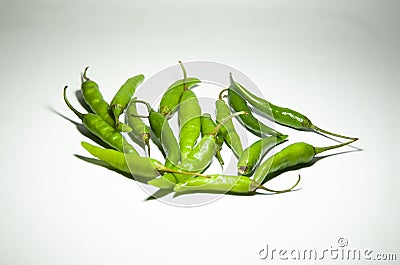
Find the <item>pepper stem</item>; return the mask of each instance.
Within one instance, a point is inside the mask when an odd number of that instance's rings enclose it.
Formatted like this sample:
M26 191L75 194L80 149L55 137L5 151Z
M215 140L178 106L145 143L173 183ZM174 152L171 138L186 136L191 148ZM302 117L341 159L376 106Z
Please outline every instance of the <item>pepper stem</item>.
M149 113L149 115L146 116L142 115L130 114L132 117L147 118L150 116L150 112L152 111L152 109L149 103L145 101L141 100L140 100L135 99L131 101L134 103L141 103L145 105L146 105L147 109Z
M338 148L352 143L358 140L358 138L353 138L353 140L340 144L331 146L323 147L314 147L315 155L316 155L322 152L329 150Z
M298 176L298 179L294 185L288 189L284 190L275 190L267 188L262 185L258 185L256 188L256 189L259 188L270 192L279 193L283 193L292 191L299 183L301 179L300 173Z
M184 76L183 80L184 88L185 92L188 88L187 83L187 73L185 68L182 62L180 61L178 61L180 65Z
M312 130L323 133L333 136L342 138L347 139L353 140L357 140L359 138L345 136L330 132L322 129L312 124L311 123L310 127Z
M248 115L248 113L244 111L240 111L232 114L226 117L217 125L215 127L211 133L209 134L216 136L223 125L224 124L228 121L232 119L234 117L241 115Z
M65 86L63 92L63 97L65 102L70 109L82 120L84 115L85 114L83 114L78 111L72 106L67 98L66 93L67 87L69 86Z
M219 100L223 100L223 95L222 94L230 89L228 88L224 89L219 93Z
M86 74L89 67L88 65L87 67L85 67L83 74L83 76L82 76L84 80L85 81L90 80L87 76Z

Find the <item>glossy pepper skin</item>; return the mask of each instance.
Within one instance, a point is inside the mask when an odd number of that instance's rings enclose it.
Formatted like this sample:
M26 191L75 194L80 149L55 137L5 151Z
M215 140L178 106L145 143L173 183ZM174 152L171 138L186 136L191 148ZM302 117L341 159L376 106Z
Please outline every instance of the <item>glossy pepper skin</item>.
M113 127L115 124L115 120L110 111L110 107L108 103L104 99L100 91L97 83L89 79L86 74L88 67L86 67L83 74L82 79L83 81L81 85L81 89L84 100L95 114L99 116L106 122ZM132 130L128 125L120 124L116 127L119 131L128 132Z
M252 180L250 178L243 176L232 176L217 174L206 177L201 177L201 176L188 179L185 183L179 183L174 186L174 192L183 192L206 191L229 192L240 193L244 194L251 193L251 188L253 184Z
M238 158L242 155L243 149L242 145L241 140L236 130L232 121L233 120L230 120L225 123L221 129L221 133L223 136L225 141L229 148L233 151L234 155ZM216 104L216 119L218 125L224 118L228 117L231 113L229 107L224 101L220 95L220 98L216 101L215 106Z
M244 112L239 112L232 114L222 120L220 124L216 125L212 131L208 134L203 136L199 142L194 148L187 158L183 159L178 166L182 171L195 172L195 173L202 172L211 164L212 160L216 153L218 149L217 138L218 133L224 124L229 121L234 117L246 113ZM176 175L179 182L183 181ZM187 175L183 177L186 177L183 179L187 179Z
M294 110L287 108L278 106L271 103L264 99L257 96L253 94L240 84L233 79L232 74L230 74L231 84L230 88L235 91L247 101L255 108L265 115L268 118L282 125L296 129L300 130L311 131L315 131L338 137L353 140L358 138L345 136L330 132L322 129L314 125L309 118L302 114Z
M105 143L119 151L127 153L134 153L139 155L135 149L131 146L121 134L120 132L106 122L99 116L93 113L83 114L79 112L75 109L73 107L68 100L66 95L66 91L67 87L64 87L64 100L68 107L81 119L84 126L92 133L101 139Z
M193 149L200 135L201 127L201 108L198 100L195 94L192 90L185 90L182 95L179 107L178 116L180 128L179 137L179 144L182 156L182 158L186 158L190 153Z
M326 147L315 147L311 145L304 142L300 142L292 144L283 149L279 152L272 156L262 163L259 166L255 171L253 179L255 183L260 184L271 179L269 176L270 173L276 172L296 165L303 164L311 162L315 155L325 151L341 147L349 144L357 140L357 139L340 144Z
M149 157L150 155L150 145L149 141L150 137L150 130L139 116L137 111L136 104L136 98L134 98L129 105L127 109L127 114L126 119L128 123L128 125L132 128L132 132L130 132L130 136L131 134L137 141L142 142L147 146L147 152Z
M127 154L111 149L104 149L90 144L86 142L81 142L81 145L91 154L101 160L107 163L114 168L121 171L135 176L149 178L154 178L161 174L159 172L157 169L163 165L158 161L154 159L140 156L135 153Z
M206 135L211 133L216 126L216 124L212 119L210 114L208 113L204 113L201 117L201 133L203 137ZM223 135L219 132L218 132L216 140L217 146L216 154L215 156L219 162L222 167L224 163L224 162L222 157L220 153L224 140Z
M234 111L246 111L249 115L244 115L237 117L247 129L251 132L257 136L262 137L270 135L278 136L282 134L271 128L261 122L253 115L251 110L244 99L238 94L231 89L228 89L228 100L230 105Z
M170 85L165 93L164 93L160 102L159 111L162 115L167 117L168 119L177 109L178 105L179 105L182 94L184 91L185 83L188 89L190 89L201 82L198 78L188 77L186 81L186 83L184 79L180 80L177 81Z
M198 173L202 172L210 165L218 147L217 148L216 138L214 134L210 134L202 137L198 144L194 147L192 151L187 157L182 159L180 163L172 168L178 169L176 170ZM185 181L189 178L188 175L173 174L177 182L181 182Z
M243 151L242 155L237 162L237 166L239 174L244 175L251 175L261 160L268 151L273 147L281 143L287 139L287 135L280 136L271 136L264 138L262 138L254 143Z
M204 171L210 164L218 148L217 141L217 136L219 131L223 125L230 121L233 117L238 115L243 114L243 112L239 112L230 115L222 120L221 123L214 127L214 129L208 134L203 136L202 138L192 151L187 158L183 159L178 165L171 167L172 168L181 171L196 173L200 173ZM160 179L155 180L148 183L152 185L163 189L169 189L173 187L177 183L185 182L186 180L190 178L187 174L181 174L177 173L173 174L166 173Z
M205 135L194 148L187 158L183 158L181 162L178 167L184 170L191 172L202 172L210 165L218 147L216 141L216 137L213 135Z
M165 166L172 168L179 163L181 158L181 154L179 146L174 134L170 126L166 117L160 113L155 111L150 108L149 115L149 120L150 126L156 137L160 140L166 155L167 156Z
M111 109L114 115L115 120L117 127L119 123L120 125L119 118L120 116L128 105L135 92L137 88L144 80L144 75L140 74L128 79L120 88L113 98L110 104Z
M85 142L81 142L82 146L90 153L94 156L107 163L112 167L126 173L129 173L136 177L153 178L158 176L162 173L167 172L176 172L175 170L166 167L159 162L155 159L144 157L139 156L135 154L127 154L111 149L104 149L90 144ZM178 172L180 174L187 174L193 176L190 172Z
M166 173L161 176L162 177L156 178L155 178L147 182L150 185L157 187L161 189L173 189L175 185L178 181L173 173Z

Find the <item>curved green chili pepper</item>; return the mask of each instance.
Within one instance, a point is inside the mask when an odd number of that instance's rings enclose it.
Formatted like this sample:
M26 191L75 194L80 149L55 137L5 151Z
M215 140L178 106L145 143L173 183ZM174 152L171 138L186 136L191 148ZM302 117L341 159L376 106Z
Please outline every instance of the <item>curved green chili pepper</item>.
M185 171L194 172L201 172L205 170L209 166L219 147L217 143L217 136L219 131L226 122L230 121L233 117L245 114L243 110L242 112L238 112L230 115L222 120L219 124L215 126L212 132L202 137L198 144L194 147L191 153L178 164L178 168L179 168ZM177 176L179 181L181 181L178 176Z
M285 141L288 136L286 134L281 136L273 136L262 138L254 143L243 151L242 155L239 159L237 165L238 170L239 174L244 175L250 175L254 170L266 153L273 147Z
M85 101L94 113L101 117L102 119L110 125L113 126L115 125L115 121L113 117L110 112L110 108L107 102L104 100L97 83L89 79L86 75L88 67L86 67L82 76L82 81L81 87L82 95ZM118 125L117 130L125 132L130 132L132 128L122 123Z
M199 142L194 148L187 158L183 159L178 165L173 167L179 171L184 171L188 172L197 173L201 172L208 167L212 160L218 149L217 140L217 136L219 131L226 122L228 122L235 116L240 115L245 113L243 112L239 112L230 115L226 117L217 125L214 128L209 134L203 136ZM188 178L187 174L183 175L178 173L176 174L166 174L158 179L147 183L162 189L169 189L173 188L176 183L180 183L186 181Z
M182 63L180 62L181 67L184 74L184 90L181 97L180 102L178 116L180 128L179 137L179 144L182 156L182 158L186 158L190 153L195 145L200 135L201 125L201 108L198 100L195 93L191 90L187 88L186 84L187 76L186 71Z
M191 172L200 172L206 169L210 164L212 160L215 155L218 148L216 141L216 137L214 133L209 135L205 135L193 149L191 153L187 157L182 159L181 163L179 163L178 167L187 170Z
M255 108L261 112L268 118L282 125L290 127L295 129L309 131L314 131L324 133L329 135L352 140L357 139L357 138L345 136L330 132L317 127L304 115L296 111L286 108L277 106L253 94L241 85L233 80L232 74L230 74L231 84L231 88L237 92Z
M142 83L144 79L144 75L140 74L141 75L138 75L128 79L120 88L113 98L110 104L111 109L113 113L115 119L116 125L117 126L120 124L119 119L119 117L123 112L129 103L135 92L137 87Z
M156 168L160 168L161 163L154 159L140 156L134 153L130 154L126 154L112 149L104 149L100 147L95 146L86 142L81 142L81 144L89 153L112 166L114 168L126 173L141 177L152 178L156 177L160 174Z
M258 185L253 181L249 178L245 176L232 176L217 174L204 177L194 177L190 179L183 183L179 183L174 186L174 192L184 192L207 191L228 192L248 194L249 193L253 193L255 189L262 189L270 192L279 193L288 192L292 190L297 186L300 181L300 176L295 184L289 189L280 191L272 190L261 185Z
M228 120L223 126L220 131L224 138L226 143L231 150L233 151L234 155L238 158L242 155L243 149L241 141L239 136L235 128L232 120ZM226 104L222 98L222 93L220 93L219 98L215 103L216 107L216 118L217 124L221 122L224 118L228 117L231 113L231 112L228 105Z
M184 80L183 79L177 81L170 85L165 93L164 93L162 98L160 102L159 111L160 113L168 118L170 118L175 111L176 111L180 101L180 99L184 90ZM186 84L188 88L189 89L201 82L198 78L194 78L188 77L187 80Z
M181 154L179 146L174 134L172 130L166 117L160 113L152 109L149 103L141 100L136 100L133 102L138 102L146 105L149 113L148 119L152 130L157 138L161 141L161 143L166 155L166 161L165 166L169 167L173 167L178 164L181 158Z
M126 173L130 173L136 176L151 178L157 177L160 173L166 172L170 172L182 174L187 174L187 175L204 177L204 175L188 172L183 171L179 172L175 170L166 167L161 163L157 160L152 158L142 157L134 153L128 154L124 153L111 149L106 149L92 145L86 142L81 142L81 145L90 153L94 156L107 163L114 168L121 171Z
M315 155L328 150L335 149L349 144L359 139L355 139L341 144L325 147L315 147L309 144L302 142L295 143L290 145L283 149L279 152L270 157L265 161L259 165L254 174L254 181L258 184L260 184L271 179L272 178L268 178L269 174L281 170L297 165L311 162Z
M150 113L149 119L150 125L152 129L155 134L160 140L166 155L166 161L165 165L168 167L178 164L181 158L180 150L178 143L170 126L167 119L161 114L153 110Z
M186 76L186 72L184 70L184 79L176 81L168 87L166 92L162 96L159 107L159 112L168 118L176 111L178 106L181 101L181 97L184 91L190 89L194 86L201 82L198 78L188 77ZM180 65L182 63L179 61Z
M201 117L201 132L202 136L204 136L211 133L214 129L216 125L215 123L212 119L210 114L208 113L204 113ZM225 164L222 157L220 153L224 141L223 134L222 136L221 131L219 132L218 132L216 140L218 148L217 148L215 157L216 157L222 167Z
M200 191L212 191L227 192L229 191L237 193L250 193L250 188L252 185L252 181L250 178L243 176L229 176L217 174L218 175L212 175L208 177L198 177L192 178L183 183L179 183L173 187L175 192Z
M150 145L149 141L150 137L150 133L149 129L139 116L137 112L136 105L136 98L134 98L129 105L127 109L127 119L128 125L132 128L132 132L129 134L131 135L137 140L144 143L147 147L147 151L149 157L150 155Z
M283 134L271 128L261 122L253 115L251 110L244 99L239 95L231 89L228 89L228 101L230 105L234 111L244 111L250 114L248 115L244 115L237 117L247 129L251 132L257 136L262 137L266 135L271 135L278 136Z
M84 126L92 133L110 146L114 148L119 151L127 153L134 153L139 155L137 152L116 129L103 120L101 117L93 113L83 114L77 111L70 103L67 98L66 93L67 86L65 86L63 96L64 94L64 100L68 107L81 119Z

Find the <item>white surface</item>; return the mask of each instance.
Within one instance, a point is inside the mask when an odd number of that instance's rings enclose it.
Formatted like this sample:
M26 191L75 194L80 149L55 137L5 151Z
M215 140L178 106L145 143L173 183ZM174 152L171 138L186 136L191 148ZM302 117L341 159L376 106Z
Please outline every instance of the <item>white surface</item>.
M353 248L368 248L383 252L397 252L399 258L399 200L398 155L400 63L400 26L398 1L285 1L241 1L234 4L224 1L214 5L213 1L181 2L177 1L136 3L129 1L113 1L109 3L94 1L12 1L0 3L1 58L0 62L2 141L0 192L0 264L202 264L206 263L261 264L272 261L258 259L258 251L267 244L277 248L328 248L335 245L339 237L346 237ZM85 66L90 65L90 74L101 85L105 98L110 99L122 82L132 74L143 73L148 77L179 61L205 60L221 62L236 68L249 76L273 103L291 107L309 115L316 124L333 131L361 137L357 145L365 150L326 158L311 167L299 170L303 177L300 191L276 196L228 196L207 206L194 208L176 208L154 201L143 201L147 195L133 182L112 172L76 159L73 154L87 155L79 144L84 138L71 123L52 112L51 108L76 121L72 113L65 108L61 95L62 87L67 83L73 91L79 87L79 74ZM314 134L297 132L279 127L295 141L301 139L316 145L324 145L332 142ZM292 180L298 172L290 172L280 178ZM341 262L324 260L334 265Z

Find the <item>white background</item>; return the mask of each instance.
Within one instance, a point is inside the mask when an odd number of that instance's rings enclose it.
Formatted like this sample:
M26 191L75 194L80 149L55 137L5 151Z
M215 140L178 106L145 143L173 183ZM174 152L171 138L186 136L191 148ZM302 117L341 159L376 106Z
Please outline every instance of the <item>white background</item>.
M337 239L344 236L352 248L370 248L378 252L396 252L399 259L399 183L398 164L399 136L400 36L399 1L219 1L141 1L38 1L0 1L0 14L1 158L0 201L0 264L203 264L207 263L236 264L266 264L272 261L259 259L258 252L268 244L270 248L300 249L337 247ZM85 139L71 123L54 113L53 109L76 121L76 117L65 107L60 94L64 85L69 84L71 101L77 104L72 92L80 87L79 74L85 66L90 65L90 74L101 86L105 98L110 99L125 79L134 74L143 73L149 77L169 66L176 64L177 60L189 61L202 60L215 61L229 65L248 75L268 99L277 104L291 107L307 114L321 127L361 138L356 145L364 150L329 157L297 172L287 172L280 178L293 180L298 173L302 174L301 190L287 194L270 196L227 196L205 207L187 208L172 207L157 201L143 201L147 196L136 183L113 172L79 160L73 154L87 155L79 144ZM302 133L278 126L294 140L303 140L316 145L333 144L330 140L311 133ZM282 187L277 179L274 187ZM292 261L276 261L287 264Z

